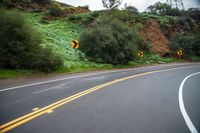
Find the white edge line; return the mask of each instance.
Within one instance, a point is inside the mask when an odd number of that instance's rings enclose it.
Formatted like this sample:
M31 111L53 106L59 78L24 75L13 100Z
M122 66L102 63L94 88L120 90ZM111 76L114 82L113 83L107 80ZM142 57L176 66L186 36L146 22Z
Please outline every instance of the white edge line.
M198 73L194 73L186 77L182 82L179 88L179 106L184 119L188 127L191 132L192 133L198 133L197 129L196 129L187 113L184 105L183 98L183 88L184 84L188 78L189 78L195 75L200 74L200 72L196 72Z
M106 72L102 72L90 74L78 76L69 77L65 78L61 78L53 80L44 81L42 82L38 82L30 84L23 85L12 87L1 89L0 88L0 92L11 90L19 88L27 87L37 85L48 83L50 83L60 81L71 79L79 78L91 76L104 74L108 73L112 73L124 71L129 71L132 69L127 69L125 70L119 70Z
M121 70L117 70L106 72L102 72L90 74L78 76L63 78L52 80L51 80L40 82L29 84L23 85L12 87L1 89L0 88L0 92L2 92L12 90L19 88L22 88L31 86L38 85L42 84L55 82L60 81L71 79L78 78L86 77L91 76L104 74L113 73L127 71L134 70L134 68L130 68L132 69ZM173 70L187 68L193 67L197 67L200 65L195 65L195 66L179 67L178 68L166 69L167 70ZM156 67L158 66L154 66L150 67L143 67L146 68L151 68Z

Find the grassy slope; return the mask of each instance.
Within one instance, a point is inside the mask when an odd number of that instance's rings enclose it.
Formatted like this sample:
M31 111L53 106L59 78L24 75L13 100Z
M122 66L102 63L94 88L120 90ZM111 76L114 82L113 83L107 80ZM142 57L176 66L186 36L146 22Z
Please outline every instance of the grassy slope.
M0 79L9 78L13 78L22 77L23 75L23 77L31 75L36 75L37 73L37 75L41 73L35 71L29 70L9 70L5 69L7 70L3 69L0 69Z
M71 41L74 39L78 39L78 36L82 29L79 25L65 21L64 19L62 20L58 20L52 21L47 24L42 23L40 22L42 15L41 13L25 13L25 15L29 22L34 25L35 29L36 29L42 34L43 38L43 46L50 48L58 55L64 59L65 63L65 68L61 68L61 69L57 71L68 71L66 72L75 71L84 71L85 69L100 68L104 68L111 67L110 65L104 64L99 64L87 61L83 53L78 50L74 49L71 48Z
M83 53L82 54L79 50L75 50L71 48L71 43L72 39L78 39L78 36L82 29L78 24L72 23L67 21L67 19L59 20L52 21L47 24L41 23L41 18L43 14L39 13L31 13L26 12L24 15L28 21L30 23L40 32L43 37L43 44L41 44L45 47L51 48L55 53L63 58L65 62L65 67L61 68L54 73L76 72L81 72L91 70L98 70L116 68L124 68L149 64L159 63L166 62L173 62L177 61L176 59L168 58L163 59L157 55L147 54L146 53L144 58L138 58L135 62L131 62L130 61L128 65L122 65L114 66L107 64L99 64L92 62L87 61ZM41 74L40 72L36 72L31 70L0 70L0 78L4 78L17 77L23 76L36 75ZM90 17L87 12L85 16L85 14L81 14L81 17Z

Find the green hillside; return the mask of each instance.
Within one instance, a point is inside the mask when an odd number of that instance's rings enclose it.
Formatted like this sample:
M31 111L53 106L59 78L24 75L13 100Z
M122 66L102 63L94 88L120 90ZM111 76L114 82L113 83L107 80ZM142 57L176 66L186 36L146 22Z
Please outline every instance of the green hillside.
M41 22L41 19L43 15L42 13L24 13L29 23L30 23L41 33L43 40L42 46L47 47L52 49L54 53L61 57L64 60L65 66L59 70L57 71L80 71L89 70L97 68L104 68L111 67L111 65L103 64L99 64L92 62L87 61L83 53L76 49L72 49L71 46L71 41L74 39L78 39L78 36L82 29L78 24L76 24L69 22L64 19L60 19L48 22L47 24Z
M193 42L192 41L199 29L198 20L197 22L192 18L177 16L161 15L145 13L139 13L135 12L133 13L128 10L117 10L111 13L111 12L105 10L103 11L99 11L89 12L87 7L80 7L76 8L68 5L64 5L56 7L53 7L57 10L62 11L62 15L54 16L49 15L49 11L48 6L42 7L45 10L39 10L42 8L36 4L37 6L32 9L34 7L27 7L27 3L25 1L21 6L17 3L14 9L8 9L15 12L19 12L24 16L26 20L35 30L39 32L42 39L42 43L40 44L43 48L47 48L52 50L55 55L59 57L64 61L64 65L55 71L50 73L58 73L81 72L91 70L98 70L116 68L121 68L134 67L143 65L147 65L157 63L179 62L186 61L193 61L191 60L199 61L199 57L194 55L193 51L197 53L198 53L198 45L195 45L194 50L187 55L183 55L183 60L178 60L176 53L175 54L176 50L180 45L175 43ZM97 61L97 62L88 57L79 49L71 49L71 42L74 38L80 41L80 33L85 30L86 31L90 28L94 28L96 23L96 27L101 26L107 25L108 24L101 25L104 23L109 23L107 18L111 18L111 21L117 19L120 23L125 25L130 28L134 27L142 38L144 43L136 49L138 50L131 54L134 56L134 60L130 61L126 64L105 64ZM37 75L42 73L37 70L33 70L21 69L13 70L2 68L0 66L0 78L5 78L22 76ZM137 51L141 50L145 53L143 58L137 57ZM183 44L182 48L188 49L188 47ZM176 35L181 33L178 41ZM21 11L17 10L15 8L24 9ZM104 40L97 40L100 41L106 41ZM98 47L95 43L94 46ZM173 47L171 46L173 43Z

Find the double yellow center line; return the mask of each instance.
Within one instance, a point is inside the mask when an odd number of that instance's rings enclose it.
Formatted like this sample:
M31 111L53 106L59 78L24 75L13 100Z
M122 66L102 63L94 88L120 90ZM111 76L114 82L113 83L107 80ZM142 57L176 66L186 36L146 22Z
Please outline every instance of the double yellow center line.
M57 108L65 104L70 102L83 96L93 92L102 88L118 82L119 82L119 80L116 80L100 85L97 86L81 92L66 98L54 103L47 106L43 108L37 110L33 112L20 117L9 122L0 126L0 133L4 133L12 129L29 121L37 117L49 112L50 111L52 111Z
M91 88L73 95L58 101L54 103L40 109L38 109L35 111L20 117L13 120L0 126L0 133L4 133L8 131L25 123L46 113L51 112L57 108L58 108L63 105L79 98L95 91L116 83L133 78L142 76L154 73L170 70L175 70L173 69L167 69L163 70L160 70L149 72L144 73L131 76L119 79L114 80L97 86Z

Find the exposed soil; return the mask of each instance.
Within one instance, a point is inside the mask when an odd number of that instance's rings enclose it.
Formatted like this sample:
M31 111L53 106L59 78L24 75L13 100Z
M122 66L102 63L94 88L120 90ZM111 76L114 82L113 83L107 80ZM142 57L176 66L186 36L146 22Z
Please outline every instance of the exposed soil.
M161 30L160 27L159 23L155 20L154 19L150 19L146 21L142 30L142 33L144 37L145 38L152 43L152 47L153 51L154 52L162 56L170 52L169 43L168 39L165 36Z

